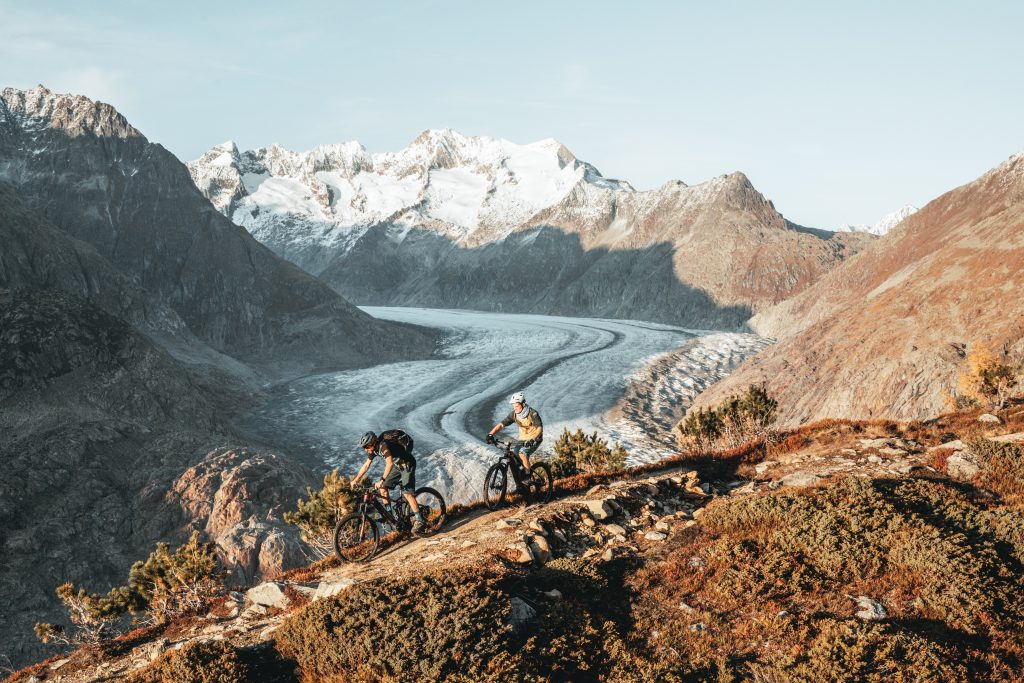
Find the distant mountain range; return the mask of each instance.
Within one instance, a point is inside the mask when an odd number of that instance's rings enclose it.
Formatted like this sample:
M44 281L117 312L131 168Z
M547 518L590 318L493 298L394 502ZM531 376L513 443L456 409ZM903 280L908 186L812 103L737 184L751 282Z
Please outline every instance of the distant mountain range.
M877 222L873 225L859 224L855 225L845 224L839 228L839 231L850 232L861 232L868 233L880 236L887 233L898 225L911 215L917 212L919 209L911 205L905 205L899 209L884 216Z
M450 130L428 130L399 152L372 155L356 142L321 146L301 154L276 147L241 152L232 142L219 145L188 166L198 187L219 210L277 253L316 275L359 304L416 305L645 319L701 327L740 329L752 314L797 293L870 241L871 236L809 229L788 222L742 173L732 173L692 187L676 180L642 193L624 181L608 179L553 139L522 145L494 138L464 136Z

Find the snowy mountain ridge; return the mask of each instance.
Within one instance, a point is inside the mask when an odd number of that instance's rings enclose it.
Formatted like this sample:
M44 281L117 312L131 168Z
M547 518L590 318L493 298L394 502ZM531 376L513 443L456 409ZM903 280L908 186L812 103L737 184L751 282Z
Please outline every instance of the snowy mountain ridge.
M485 136L465 136L448 129L425 131L399 152L370 153L357 141L317 146L307 152L293 152L278 145L242 152L230 141L215 147L188 165L198 187L208 196L216 208L258 236L268 229L279 229L280 217L289 216L318 225L308 236L329 245L358 236L363 228L386 221L409 225L427 225L457 241L467 240L481 226L507 233L543 209L556 204L581 182L615 192L634 192L629 183L605 178L590 164L580 161L556 140L548 139L524 145Z
M836 231L840 232L860 232L872 234L880 236L886 234L908 217L919 211L918 207L911 205L906 205L894 211L884 215L880 220L873 225L861 224L845 224Z

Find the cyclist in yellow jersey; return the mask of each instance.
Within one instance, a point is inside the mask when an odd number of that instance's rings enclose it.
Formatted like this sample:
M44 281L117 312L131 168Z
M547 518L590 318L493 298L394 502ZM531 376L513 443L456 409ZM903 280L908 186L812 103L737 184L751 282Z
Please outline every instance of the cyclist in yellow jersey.
M533 454L541 444L543 437L543 426L541 418L537 411L527 405L523 392L516 392L509 399L513 411L491 429L486 440L490 442L495 434L514 423L519 427L519 443L517 447L517 451L527 477L529 475L531 467L528 457Z

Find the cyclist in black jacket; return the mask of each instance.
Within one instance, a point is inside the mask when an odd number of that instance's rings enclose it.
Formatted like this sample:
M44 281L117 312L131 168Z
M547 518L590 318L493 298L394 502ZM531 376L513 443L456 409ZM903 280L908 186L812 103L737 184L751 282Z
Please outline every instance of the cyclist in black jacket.
M368 431L360 438L359 445L367 454L367 459L359 471L351 480L352 485L358 484L366 474L372 464L375 457L379 455L384 458L384 471L380 480L374 484L382 498L388 498L388 490L399 485L404 496L414 514L413 534L419 532L424 527L424 521L414 494L416 461L411 452L396 440L384 438L390 432L385 432L379 437L373 431Z

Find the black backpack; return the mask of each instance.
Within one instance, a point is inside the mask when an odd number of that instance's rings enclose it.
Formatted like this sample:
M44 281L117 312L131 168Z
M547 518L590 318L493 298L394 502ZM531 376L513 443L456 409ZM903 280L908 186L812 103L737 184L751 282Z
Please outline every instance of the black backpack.
M378 438L382 441L387 442L393 457L400 460L412 460L412 452L414 441L404 430L398 429L393 429L382 432ZM399 453L392 447L397 444Z

